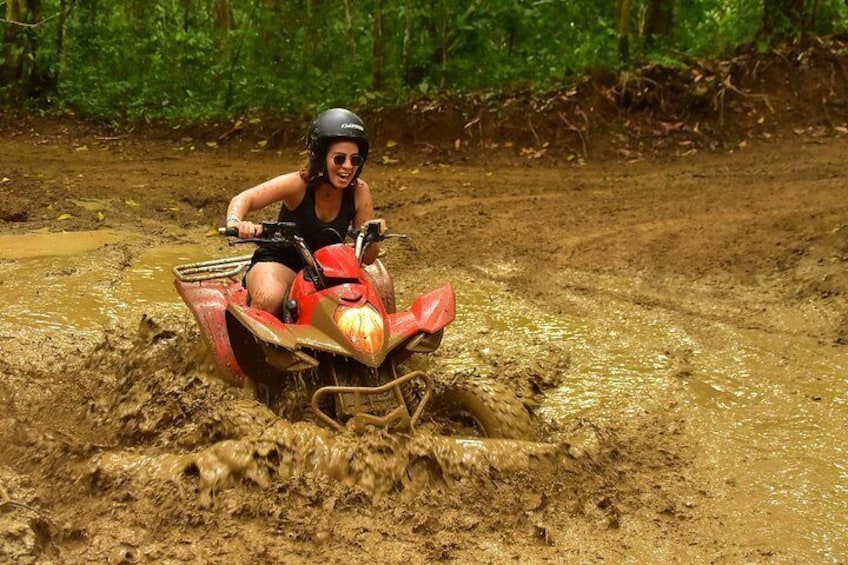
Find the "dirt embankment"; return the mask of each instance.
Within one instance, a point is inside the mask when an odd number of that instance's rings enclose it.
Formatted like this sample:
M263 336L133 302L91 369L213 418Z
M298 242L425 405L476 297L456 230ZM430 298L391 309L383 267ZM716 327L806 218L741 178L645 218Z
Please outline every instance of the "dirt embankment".
M646 64L628 72L589 75L567 90L542 94L519 92L467 94L460 98L442 97L413 101L406 107L361 110L376 144L376 157L391 165L400 153L421 152L436 159L457 162L479 162L496 153L500 160L558 163L689 155L701 151L725 153L749 142L801 135L821 136L843 131L848 117L848 42L838 38L817 39L811 44L783 45L763 53L745 48L723 60L682 59L679 66ZM108 139L137 136L195 145L198 149L230 147L237 151L288 149L302 145L304 132L312 116L282 118L270 116L243 116L231 122L171 127L142 123L127 125L83 125L71 116L65 126L79 134ZM2 119L3 130L17 130L21 119L43 133L51 131L57 122L55 117L46 121L9 114Z

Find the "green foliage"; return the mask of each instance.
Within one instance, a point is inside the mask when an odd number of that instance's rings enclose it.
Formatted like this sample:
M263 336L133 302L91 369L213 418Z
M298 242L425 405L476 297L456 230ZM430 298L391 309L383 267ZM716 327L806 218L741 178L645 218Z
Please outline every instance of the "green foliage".
M34 97L40 103L72 108L86 116L116 120L152 119L196 122L252 114L309 114L331 105L368 106L398 103L421 95L523 89L538 92L561 88L581 75L594 70L617 70L631 62L618 60L620 0L577 1L557 0L371 0L326 2L318 0L113 0L66 2L41 0L41 18L30 41L16 41L7 24L0 24L5 40L0 55L0 69L11 70L16 61L29 56L30 74L0 86L0 96L19 90L34 75L52 78ZM766 47L773 36L764 33L765 0L664 0L672 13L672 27L661 37L642 37L649 0L632 0L629 15L631 61L647 60L675 66L690 57L718 55L758 42ZM836 33L846 31L848 5L843 0L808 0L803 21L768 33ZM61 4L67 7L66 17L58 17Z
M731 1L717 0L696 0L685 3L686 9L681 9L675 33L677 42L682 50L693 55L723 54L732 50L736 47L753 41L760 27L762 10L761 2L740 0Z

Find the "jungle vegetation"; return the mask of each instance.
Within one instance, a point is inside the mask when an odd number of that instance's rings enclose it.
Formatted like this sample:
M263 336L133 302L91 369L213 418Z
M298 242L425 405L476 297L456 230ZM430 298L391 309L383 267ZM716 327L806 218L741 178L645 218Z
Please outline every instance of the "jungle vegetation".
M728 56L740 49L767 50L781 41L805 41L845 32L848 21L848 0L231 0L0 0L0 100L6 105L107 119L193 122L252 114L302 114L335 104L355 107L407 104L416 99L476 92L527 91L541 93L566 88L580 77L597 72L617 72L643 64L684 66L699 58Z

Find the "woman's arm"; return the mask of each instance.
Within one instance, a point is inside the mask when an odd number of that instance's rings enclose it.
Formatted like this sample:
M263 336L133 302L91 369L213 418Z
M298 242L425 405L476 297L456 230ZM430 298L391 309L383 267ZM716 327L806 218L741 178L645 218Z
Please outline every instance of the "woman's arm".
M273 203L283 201L291 208L291 204L298 202L302 199L306 184L299 174L295 172L278 176L244 191L233 197L228 206L226 223L227 227L239 227L239 236L243 238L261 235L261 225L244 220L248 213L261 209Z

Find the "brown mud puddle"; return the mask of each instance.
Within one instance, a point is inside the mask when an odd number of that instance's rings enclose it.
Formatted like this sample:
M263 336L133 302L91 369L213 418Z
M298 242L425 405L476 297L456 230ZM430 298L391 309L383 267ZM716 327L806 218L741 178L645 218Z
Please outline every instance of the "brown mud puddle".
M105 328L120 325L123 320L138 319L148 311L179 313L183 311L179 297L173 287L172 265L198 260L223 249L222 243L199 239L200 243L153 243L134 233L103 229L92 231L68 232L47 232L0 236L0 261L3 267L0 283L12 301L0 311L0 321L5 327L18 326L23 332L44 332L59 331L99 335Z

